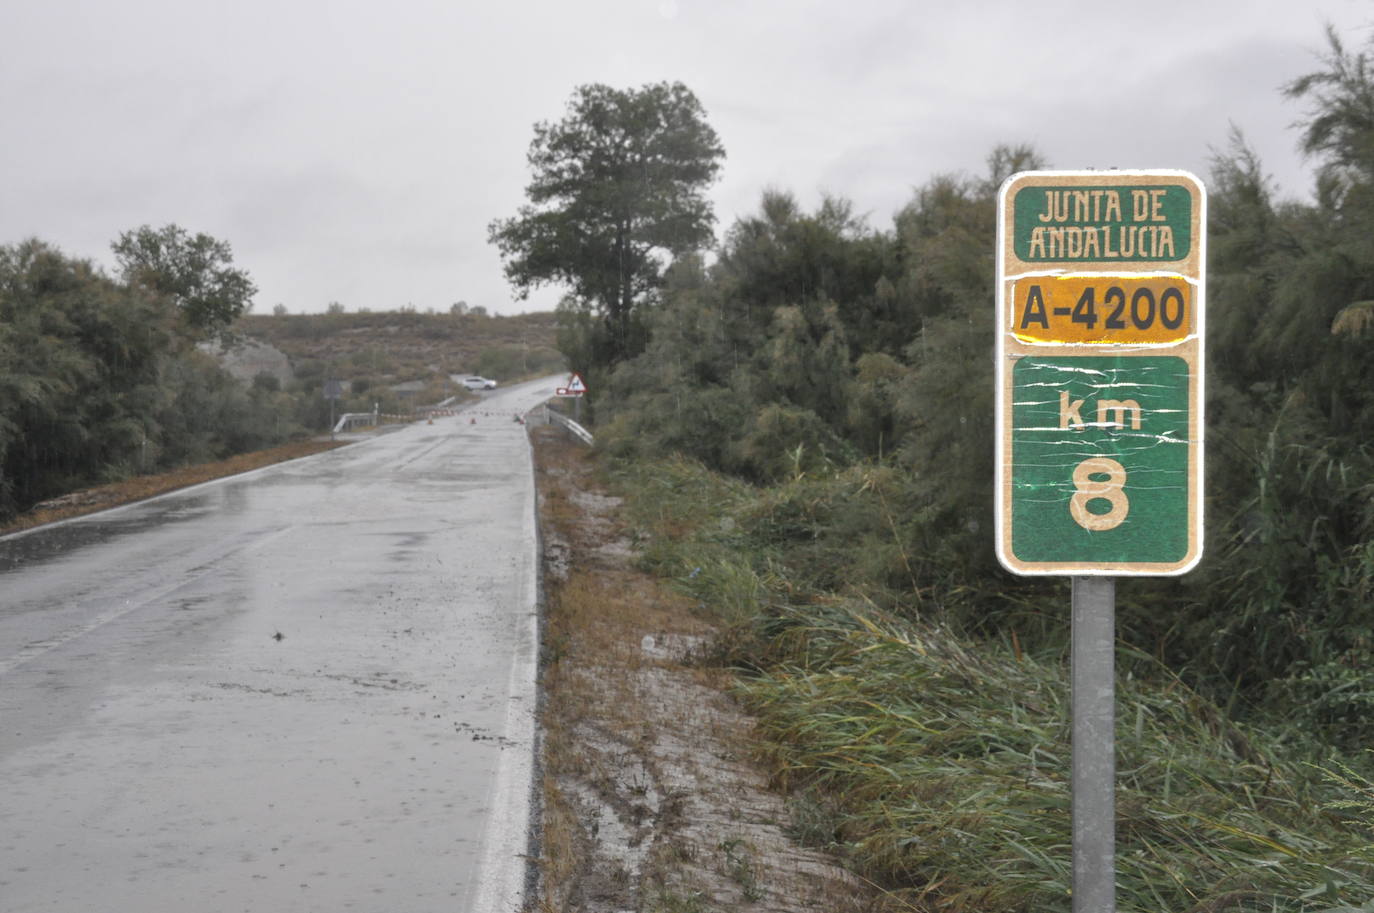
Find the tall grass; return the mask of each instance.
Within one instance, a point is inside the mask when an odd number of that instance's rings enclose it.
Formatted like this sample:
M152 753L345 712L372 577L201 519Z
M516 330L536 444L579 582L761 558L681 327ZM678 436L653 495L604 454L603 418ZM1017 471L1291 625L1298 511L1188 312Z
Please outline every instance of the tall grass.
M1191 645L1190 656L1202 678L1215 678L1271 713L1293 707L1311 725L1322 727L1325 738L1355 746L1368 738L1374 725L1374 622L1368 608L1374 593L1374 522L1374 450L1363 445L1341 452L1292 442L1299 434L1277 426L1265 436L1250 465L1254 495L1237 502L1233 517L1222 517L1212 559L1194 585L1198 605L1180 643Z
M855 587L842 596L813 589L814 575L793 572L796 554L758 531L760 517L796 523L799 492L760 491L726 481L679 460L623 472L619 479L645 547L646 561L695 598L697 607L730 621L719 655L739 669L739 695L754 710L777 783L791 793L797 834L840 851L862 875L891 888L893 902L952 913L1071 909L1068 662L1061 649L1026 650L1015 637L976 640L909 610L911 606L881 607ZM1300 729L1241 725L1149 655L1122 645L1118 651L1117 907L1124 911L1222 911L1320 913L1374 908L1374 865L1367 784L1373 766L1365 756L1335 755ZM838 509L816 489L800 500L809 511Z
M923 627L864 606L774 608L762 643L737 648L770 656L766 668L742 681L738 691L758 714L780 785L794 791L817 791L831 798L837 842L864 876L895 887L903 895L952 912L1070 909L1068 694L1063 656L1025 656L994 643L971 645L945 631ZM1230 724L1218 709L1160 670L1148 677L1124 676L1118 684L1118 905L1122 911L1196 910L1315 911L1374 900L1374 855L1362 830L1322 807L1336 795L1320 774L1261 733ZM1132 671L1149 670L1149 658L1135 655Z

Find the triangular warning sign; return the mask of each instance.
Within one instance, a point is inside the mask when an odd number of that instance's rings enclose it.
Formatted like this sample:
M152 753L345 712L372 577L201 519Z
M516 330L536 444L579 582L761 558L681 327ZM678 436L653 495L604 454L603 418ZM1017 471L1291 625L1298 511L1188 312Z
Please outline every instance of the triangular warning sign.
M572 394L581 394L587 392L586 385L579 373L574 373L571 377L567 385L567 391Z

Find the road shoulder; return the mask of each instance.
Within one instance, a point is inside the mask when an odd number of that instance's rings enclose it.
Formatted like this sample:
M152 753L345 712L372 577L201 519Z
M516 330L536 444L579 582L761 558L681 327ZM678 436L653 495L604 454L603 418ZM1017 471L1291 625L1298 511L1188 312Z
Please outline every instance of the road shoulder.
M753 762L752 722L729 695L729 673L709 661L715 629L691 612L691 603L635 567L633 549L618 518L619 503L598 485L586 450L554 429L533 429L539 492L546 607L541 681L544 692L540 890L532 910L610 913L631 910L694 913L742 911L843 913L868 909L869 891L825 854L801 847L787 837L788 815L783 799L769 790L763 767Z

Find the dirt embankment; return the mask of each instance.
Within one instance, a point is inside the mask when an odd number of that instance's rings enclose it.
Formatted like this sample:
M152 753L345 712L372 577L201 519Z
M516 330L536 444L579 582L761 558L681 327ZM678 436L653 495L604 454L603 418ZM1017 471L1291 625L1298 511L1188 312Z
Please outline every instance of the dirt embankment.
M617 517L618 501L603 493L583 448L552 429L535 429L547 606L543 682L545 694L544 820L540 896L534 908L542 913L618 913L635 910L668 913L844 913L869 909L871 892L822 853L799 847L786 836L788 812L751 756L750 720L729 697L727 674L706 661L714 631L685 600L633 566L633 552Z

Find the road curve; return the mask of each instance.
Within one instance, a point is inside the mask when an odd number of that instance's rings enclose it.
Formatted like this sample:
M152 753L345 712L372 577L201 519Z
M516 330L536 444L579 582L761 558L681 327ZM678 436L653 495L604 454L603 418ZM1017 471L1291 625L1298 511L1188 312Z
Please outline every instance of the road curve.
M523 897L535 707L537 560L532 472L525 428L512 419L552 394L557 378L489 392L463 412L323 454L0 540L0 905L6 911L482 911L516 910Z

